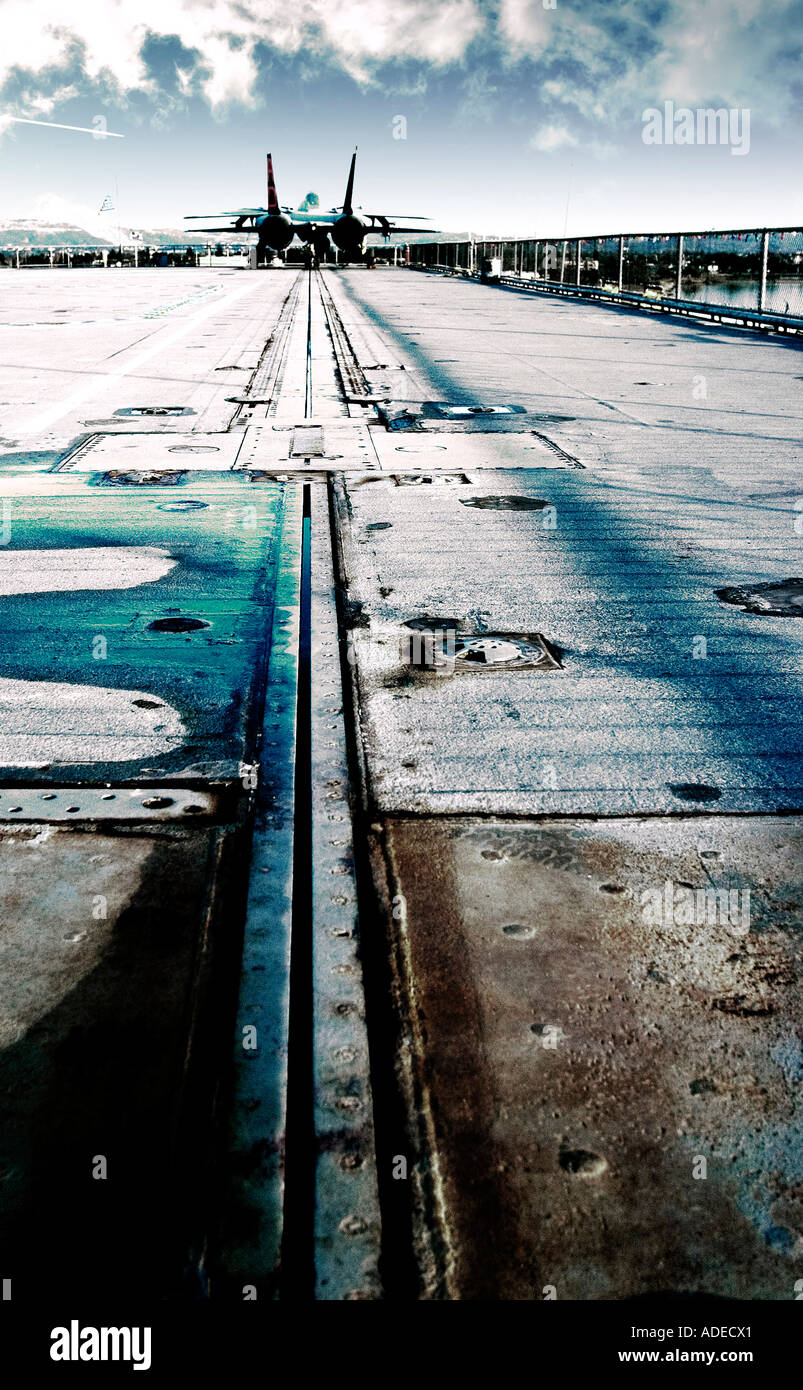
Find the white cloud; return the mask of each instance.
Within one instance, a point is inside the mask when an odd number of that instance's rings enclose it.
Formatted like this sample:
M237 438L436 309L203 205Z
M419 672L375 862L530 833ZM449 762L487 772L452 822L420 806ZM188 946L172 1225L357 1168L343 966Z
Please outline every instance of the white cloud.
M239 47L232 47L224 35L211 35L206 38L203 52L204 64L208 69L208 75L203 82L203 92L213 109L240 101L247 100L252 96L258 74L252 44L247 43Z
M343 3L328 3L324 0L302 0L301 13L307 18L309 31L319 30L325 45L358 77L367 74L372 63L382 63L394 58L418 58L438 67L459 60L485 24L475 0L444 0L434 5L428 0L392 0L384 4L371 0L347 0Z
M31 75L14 113L25 114L19 103L47 113L58 99L53 89L75 80L76 70L121 98L137 90L159 99L159 80L148 69L141 54L147 37L176 38L192 57L180 57L173 69L183 97L199 91L217 111L236 101L249 104L260 98L258 46L303 58L311 64L329 59L361 83L373 82L382 66L400 60L438 69L466 59L472 44L483 38L482 64L501 59L509 66L526 57L544 67L544 81L534 85L534 95L559 109L568 108L599 124L628 122L645 106L669 97L686 104L718 102L749 106L769 121L785 116L793 88L792 47L787 41L797 0L669 0L663 8L648 9L643 0L583 0L546 9L542 0L305 0L83 0L69 8L60 0L2 0L3 42L0 51L0 88L16 68Z
M799 0L795 0L720 0L671 0L656 19L641 0L619 0L615 7L607 0L584 0L580 7L558 3L556 10L543 10L542 0L500 0L499 26L514 56L542 59L568 70L570 77L550 76L540 89L546 97L573 108L586 119L608 123L630 119L637 110L667 98L689 105L716 103L751 107L769 122L779 122L787 115L791 98L794 56L787 34L793 29Z
M551 153L567 146L574 146L578 144L578 139L564 126L544 125L531 137L530 144L533 149L543 153Z
M555 22L558 16L558 9L545 9L542 0L499 0L499 30L511 50L511 56L520 56L525 53L530 56L534 56L545 50L555 33Z
M254 99L258 71L254 53L258 43L289 54L303 53L333 58L357 80L368 81L377 66L395 59L416 59L438 67L459 60L485 23L476 0L443 0L434 7L429 0L353 0L295 0L291 7L283 0L214 0L210 3L175 0L85 0L68 15L62 0L3 0L3 43L0 49L0 89L15 68L37 74L70 66L78 50L84 72L91 81L102 81L121 95L134 91L156 91L140 52L147 36L176 37L185 48L197 54L196 75L198 85L213 108ZM180 84L185 92L190 88L190 73L182 63Z

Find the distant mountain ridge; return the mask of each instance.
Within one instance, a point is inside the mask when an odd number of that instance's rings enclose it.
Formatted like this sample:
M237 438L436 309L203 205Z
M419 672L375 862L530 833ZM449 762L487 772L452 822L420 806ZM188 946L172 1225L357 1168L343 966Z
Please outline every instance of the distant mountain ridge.
M54 222L31 218L0 221L0 249L69 248L79 249L110 248L117 245L117 241L109 236L103 236L75 224ZM144 229L135 241L141 246L206 245L206 238L191 240L184 229ZM130 229L122 226L123 246L134 245Z

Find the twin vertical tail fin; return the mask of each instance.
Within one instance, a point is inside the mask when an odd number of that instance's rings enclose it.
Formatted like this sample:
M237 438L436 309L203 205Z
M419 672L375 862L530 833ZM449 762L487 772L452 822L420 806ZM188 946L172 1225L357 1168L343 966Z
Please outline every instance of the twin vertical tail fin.
M278 215L281 211L277 195L271 153L267 153L267 192L268 196L267 209L270 215ZM342 212L345 216L351 216L353 212L353 189L355 173L357 147L352 155Z
M353 212L353 206L352 204L357 148L355 147L351 162L343 207L343 215L347 216L351 216Z
M276 190L271 153L267 153L267 174L268 212L272 215L279 215L280 209Z

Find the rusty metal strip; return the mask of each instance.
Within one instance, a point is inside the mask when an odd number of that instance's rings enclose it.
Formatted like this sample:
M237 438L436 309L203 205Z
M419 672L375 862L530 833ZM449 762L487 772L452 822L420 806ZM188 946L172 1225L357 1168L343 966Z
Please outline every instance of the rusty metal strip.
M382 1297L379 1278L380 1220L363 981L359 949L359 931L337 621L327 498L317 490L311 497L311 604L312 648L311 737L313 849L313 1051L316 1149L315 1258L316 1298L323 1300L372 1299Z
M421 1021L415 1000L415 976L411 969L405 905L392 859L388 856L384 823L372 820L368 841L370 873L378 919L385 926L389 948L389 1000L397 1030L393 1041L392 1074L401 1106L394 1118L400 1154L408 1159L410 1239L416 1297L427 1300L453 1297L452 1277L455 1261L443 1191L443 1183L428 1087L417 1062L425 1053ZM330 480L336 582L345 596L351 592L357 570L351 521L351 507L344 474L334 474ZM356 782L353 792L363 817L375 816L375 797L370 780L370 771L360 730L362 700L359 666L352 659L348 664L350 680L344 690L344 700L355 736L353 742Z
M207 791L172 786L139 788L112 786L66 788L49 786L44 788L26 787L0 787L0 823L115 821L189 821L212 816L218 811L219 797Z
M261 759L234 1047L234 1076L230 1131L229 1170L220 1259L223 1276L235 1298L278 1298L280 1251L283 1225L284 1143L286 1117L290 955L293 887L293 827L302 509L301 490L285 489L283 524L260 755Z

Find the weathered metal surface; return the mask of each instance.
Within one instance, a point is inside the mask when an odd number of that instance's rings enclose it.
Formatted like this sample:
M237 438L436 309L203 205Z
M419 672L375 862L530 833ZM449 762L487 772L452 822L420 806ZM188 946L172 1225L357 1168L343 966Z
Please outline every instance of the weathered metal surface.
M135 416L156 417L166 416L170 417L195 415L193 408L183 406L169 405L151 406L144 405L135 407L123 407L115 410L113 415L125 417Z
M422 402L422 411L424 415L432 415L437 418L467 420L477 416L490 416L518 414L526 413L523 406L508 404L453 404L446 402Z
M469 636L460 630L459 620L427 618L410 620L406 625L410 632L402 634L400 645L409 665L416 670L431 670L440 675L451 675L503 668L507 670L559 670L562 664L541 633L484 633L480 636Z
M358 355L350 336L344 325L331 289L331 277L318 273L315 279L325 314L333 351L335 355L341 386L345 397L350 400L363 400L370 395L371 389L360 366Z
M404 1038L413 1056L417 1091L410 1096L411 1140L427 1205L420 1218L419 1242L433 1264L422 1272L424 1296L477 1299L562 1299L623 1299L659 1293L791 1300L803 1250L800 1129L800 957L801 829L797 821L709 818L701 820L555 821L539 824L421 819L383 822L382 842L394 907L389 928L398 934Z
M212 1290L220 1286L225 1297L240 1298L278 1298L283 1224L284 1159L289 1033L290 967L293 890L293 834L301 544L301 494L297 491L288 494L283 520L264 713L257 765L246 770L246 780L255 785L256 805L233 1058L229 1140L223 1178L225 1191L221 1233L212 1257Z
M203 1246L212 1202L213 1110L222 1056L216 1032L231 1019L230 911L220 916L220 901L229 902L232 836L228 831L173 826L85 830L26 824L0 831L0 972L4 981L0 1017L0 1171L2 1178L0 1233L4 1274L13 1277L15 1297L23 1307L64 1297L64 1260L69 1264L70 1296L87 1307L106 1297L128 1306L169 1297L197 1297L203 1293Z
M174 435L141 433L134 434L98 434L68 457L60 467L74 471L95 473L113 470L120 472L163 470L225 471L234 467L242 441L242 433L196 434L180 437Z
M61 473L28 478L36 486L9 501L7 546L2 550L4 597L0 627L0 755L8 781L175 783L175 779L237 780L253 729L253 700L261 682L276 562L276 523L282 507L281 488L263 483L256 489L240 474L194 477L192 491L146 487L99 489ZM191 631L157 630L151 624L193 619L207 625ZM183 497L197 505L177 511L171 505Z
M140 821L157 822L206 818L215 815L220 804L220 796L205 789L165 786L143 788L113 787L48 788L43 790L28 786L14 788L0 785L0 822L123 821Z
M19 335L22 371L4 419L3 523L0 730L15 786L0 790L0 854L7 855L12 1043L0 1057L9 1080L12 1262L37 1289L54 1228L79 1261L78 1285L174 1287L183 1262L191 1291L240 1300L277 1296L284 1224L289 1006L301 515L297 479L336 473L345 655L355 678L355 736L394 965L401 1047L392 1072L384 1031L374 1056L375 1084L405 1092L415 1248L424 1298L624 1298L663 1291L790 1299L803 1242L793 1083L800 1073L797 920L801 873L797 822L720 815L802 806L797 626L723 608L716 587L772 584L797 569L789 358L708 332L703 355L692 329L621 320L614 352L583 305L531 304L404 276L249 277L228 295L188 277L187 315L141 274L173 329L140 350L127 318L80 330L56 373L39 369L43 324ZM379 1298L379 1207L341 687L324 498L313 493L312 795L312 1061L307 1112L315 1161L312 1230L316 1288L318 1299ZM220 1228L210 1232L211 1117L230 1037L241 908L235 826L257 792ZM445 680L405 662L403 626L445 614L463 646ZM68 1207L86 1152L121 1154L126 1179L103 1206L101 1184ZM546 633L563 669L528 670L523 645ZM117 415L122 403L189 412L180 416ZM156 824L88 826L122 809ZM673 812L671 820L604 820L604 812ZM384 1255L407 1260L396 1212ZM188 825L201 802L224 826ZM382 1093L384 1138L399 1114ZM83 820L81 836L47 817ZM532 812L586 820L521 821ZM117 1113L122 1075L131 1119ZM68 1169L46 1188L63 1151Z
M346 419L300 420L295 424L284 419L280 422L267 421L262 425L254 425L246 431L237 461L238 470L249 469L270 470L303 469L305 456L314 461L314 467L339 470L352 469L367 472L380 468L376 450L376 436L363 421Z
M290 457L302 457L323 456L325 452L324 432L322 426L311 425L294 427L290 452Z
M716 591L718 597L722 602L732 604L747 613L765 616L803 616L803 578L792 578L776 582L725 588Z
M282 287L283 298L280 311L272 332L264 348L235 417L235 423L248 423L254 416L249 406L254 407L260 417L267 413L266 409L274 413L283 383L293 328L301 298L303 275L300 271L289 284Z
M315 1253L316 1297L325 1300L381 1298L378 1268L381 1230L373 1126L368 1037L365 1013L347 762L327 497L318 491L312 497L311 534L312 718L311 722L313 910L312 966L316 1160L315 1179Z
M453 279L391 272L367 276L347 270L328 280L338 311L356 346L360 364L392 363L406 369L370 372L372 392L386 387L394 400L498 403L517 402L533 416L551 416L553 422L533 427L586 467L620 467L629 475L655 464L725 474L754 492L757 477L764 487L796 466L803 423L796 386L797 354L785 344L698 325L603 311L598 306L542 297L536 300ZM645 377L654 383L648 391L633 384Z
M115 589L122 590L154 583L163 578L175 568L176 562L164 546L139 545L115 546L85 546L75 548L10 548L0 551L0 595L4 598L18 594L65 593L89 589L94 591ZM12 538L9 522L9 543Z
M544 637L538 633L487 633L471 638L457 636L454 646L454 672L502 667L506 669L549 670L560 670L560 664Z
M159 428L169 432L224 430L230 423L236 408L225 401L233 386L230 374L216 369L233 361L256 362L277 319L287 287L285 277L217 277L204 270L183 269L175 275L142 268L135 272L120 272L111 295L108 271L86 269L77 280L70 270L31 270L6 283L0 317L0 334L14 343L13 365L5 370L0 432L7 448L68 448L85 430L154 429L154 416L115 415L117 408L175 406L193 410L193 416L160 416ZM68 310L55 333L51 324L41 322L44 301Z
M360 728L374 803L386 812L606 814L675 812L685 807L674 787L700 784L717 789L721 811L753 812L803 808L803 695L798 626L773 618L748 617L716 599L718 584L788 575L791 553L802 544L795 532L794 496L765 503L744 501L723 483L696 484L689 469L680 504L676 482L636 489L569 470L500 472L459 488L353 486L344 474L340 516L353 621L352 648L361 700ZM481 682L412 671L400 631L417 618L424 627L433 615L476 639L542 631L559 654L562 669L543 675L485 668ZM549 503L535 511L474 508L464 503L503 495Z
M457 470L436 470L428 472L398 472L390 474L384 473L380 474L350 475L350 488L368 485L375 487L386 488L419 486L452 487L460 487L470 484L473 480L468 474Z
M557 451L559 446L541 434L545 426L560 425L576 417L528 411L523 408L510 405L484 406L450 405L443 403L405 399L401 401L390 400L386 397L371 396L363 399L378 403L378 417L391 433L399 432L440 436L457 433L461 435L484 434L512 434L540 438L549 447ZM572 455L560 450L568 465L576 467L584 466Z
M380 467L389 472L465 469L470 472L481 469L510 469L557 468L574 469L576 465L570 457L559 457L547 443L530 432L524 433L516 431L494 434L456 432L440 434L436 437L385 431L375 427L371 432Z
M463 505L481 510L522 511L542 511L550 505L545 499L518 494L502 494L498 495L488 494L462 499Z

